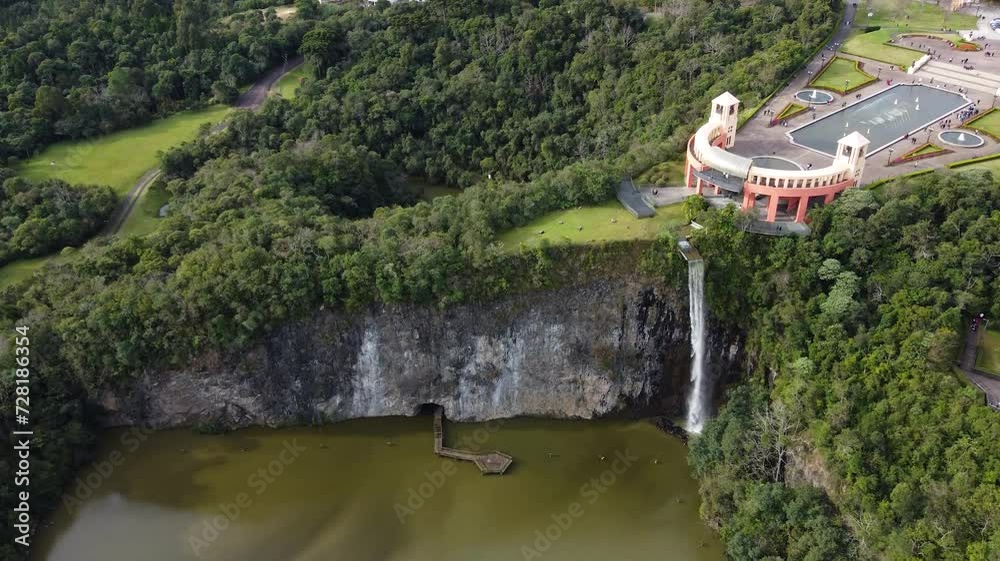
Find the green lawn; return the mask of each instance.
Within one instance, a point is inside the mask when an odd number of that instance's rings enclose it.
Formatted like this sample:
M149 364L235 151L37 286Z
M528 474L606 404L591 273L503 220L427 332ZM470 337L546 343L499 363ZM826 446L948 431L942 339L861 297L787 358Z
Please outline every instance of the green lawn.
M680 186L684 185L685 177L685 161L667 161L653 166L642 173L634 179L634 182L641 185L665 185Z
M921 52L885 43L898 33L927 33L942 37L959 39L956 34L948 33L943 30L975 29L977 16L954 13L937 5L920 2L904 2L893 0L873 0L869 3L862 3L858 9L858 17L853 23L854 27L881 26L880 30L869 33L859 33L850 37L841 48L842 52L907 68L923 55ZM867 15L870 4L873 15L870 19Z
M157 153L194 138L202 123L215 123L221 121L231 109L227 106L217 105L202 110L182 112L144 126L113 133L95 140L82 140L63 142L52 145L37 156L19 166L17 171L29 179L59 178L71 183L98 184L109 184L119 196L124 196L140 176L158 165Z
M1000 331L990 329L983 333L980 344L976 365L977 367L992 373L1000 375Z
M1000 178L1000 158L994 158L994 159L977 162L965 165L952 167L955 171L961 172L980 169L991 171L995 178Z
M563 243L582 244L596 242L637 239L653 239L663 228L683 226L686 222L681 203L659 208L655 217L640 220L633 217L615 200L601 205L553 212L539 218L524 226L512 229L500 235L499 239L508 251L515 251L523 245L530 247L539 245L544 239L555 245Z
M22 259L0 267L0 289L10 284L29 278L33 273L49 263L59 263L64 262L75 254L75 250L70 249L66 254L58 253L51 255L28 259Z
M863 71L858 71L856 61L838 57L834 59L823 71L810 82L810 86L841 92L875 81L875 77Z
M301 82L309 73L305 65L303 64L283 76L274 86L274 92L287 99L292 99L296 96L297 90Z
M909 67L924 54L911 49L885 44L896 31L889 29L882 29L873 32L854 35L843 44L840 50L845 53L902 67Z
M893 28L909 32L918 31L941 32L943 28L955 30L972 29L976 28L976 15L954 13L940 6L922 2L911 1L907 2L896 0L870 0L872 1L859 3L858 15L854 25L860 26L875 25L885 28ZM867 15L868 10L874 14L870 19Z
M994 110L985 113L966 124L967 127L974 129L983 131L991 135L995 138L1000 138L1000 111Z
M160 222L159 209L170 201L170 195L166 190L157 188L155 182L137 203L132 213L121 227L120 234L124 236L133 235L144 236L154 231Z

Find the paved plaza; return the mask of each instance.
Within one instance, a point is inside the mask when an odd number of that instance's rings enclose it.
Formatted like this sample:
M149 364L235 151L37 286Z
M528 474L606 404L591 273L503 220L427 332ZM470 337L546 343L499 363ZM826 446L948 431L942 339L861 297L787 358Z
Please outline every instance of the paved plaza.
M916 37L895 39L895 44L922 50L932 56L931 61L914 74L908 74L893 65L837 52L851 30L845 23L854 19L854 9L849 3L839 29L828 45L761 110L739 130L735 145L730 151L743 156L776 156L791 159L806 167L820 168L829 165L833 158L792 144L786 133L844 108L861 103L885 90L892 84L920 84L963 94L975 110L984 111L1000 103L995 94L1000 86L1000 34L993 32L986 34L980 30L962 33L965 38L972 37L983 49L976 52L963 52L951 47L941 39ZM924 169L944 167L948 163L1000 152L999 144L983 134L985 144L976 148L959 148L944 144L936 137L939 131L959 128L960 122L957 113L937 119L928 126L919 123L920 129L867 158L863 185L889 177ZM789 103L796 102L795 93L812 88L808 84L832 56L861 61L864 71L877 77L875 82L847 95L831 92L835 99L827 105L813 105L811 110L787 120L786 125L771 126L771 120ZM891 160L928 141L953 152L909 163L888 165ZM952 125L944 127L944 121L949 119ZM986 56L995 51L999 56ZM844 130L844 135L857 128ZM866 130L857 130L864 135Z

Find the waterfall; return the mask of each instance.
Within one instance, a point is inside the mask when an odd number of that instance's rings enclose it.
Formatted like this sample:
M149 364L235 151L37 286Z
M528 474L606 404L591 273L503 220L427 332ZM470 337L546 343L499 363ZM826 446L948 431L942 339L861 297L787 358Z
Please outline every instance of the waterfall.
M692 387L688 400L688 410L686 424L687 431L691 433L700 433L708 414L709 400L705 377L705 318L703 289L704 285L704 262L699 259L688 261L689 275L689 311L690 315L692 351L691 374Z

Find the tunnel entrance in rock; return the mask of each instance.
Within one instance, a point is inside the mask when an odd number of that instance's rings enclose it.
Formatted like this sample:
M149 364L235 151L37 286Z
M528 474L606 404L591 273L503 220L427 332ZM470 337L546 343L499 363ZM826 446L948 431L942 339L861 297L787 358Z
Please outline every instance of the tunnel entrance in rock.
M439 408L442 409L444 408L440 405L432 402L426 402L417 406L414 413L415 415L422 416L426 415L429 416L433 415Z

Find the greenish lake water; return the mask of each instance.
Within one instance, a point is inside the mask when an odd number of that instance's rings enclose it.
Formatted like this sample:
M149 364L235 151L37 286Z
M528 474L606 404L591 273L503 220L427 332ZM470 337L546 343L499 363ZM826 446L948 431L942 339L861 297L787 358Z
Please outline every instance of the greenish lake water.
M648 424L631 422L514 420L482 424L446 423L446 445L508 452L516 461L505 476L482 476L472 463L450 462L433 455L431 417L358 420L323 427L280 430L252 429L216 436L169 430L148 435L118 430L105 434L97 459L118 464L106 477L93 467L84 468L68 493L87 498L60 509L36 538L33 561L499 561L537 559L560 561L721 561L724 555L717 535L698 518L697 482L690 476L684 444Z

